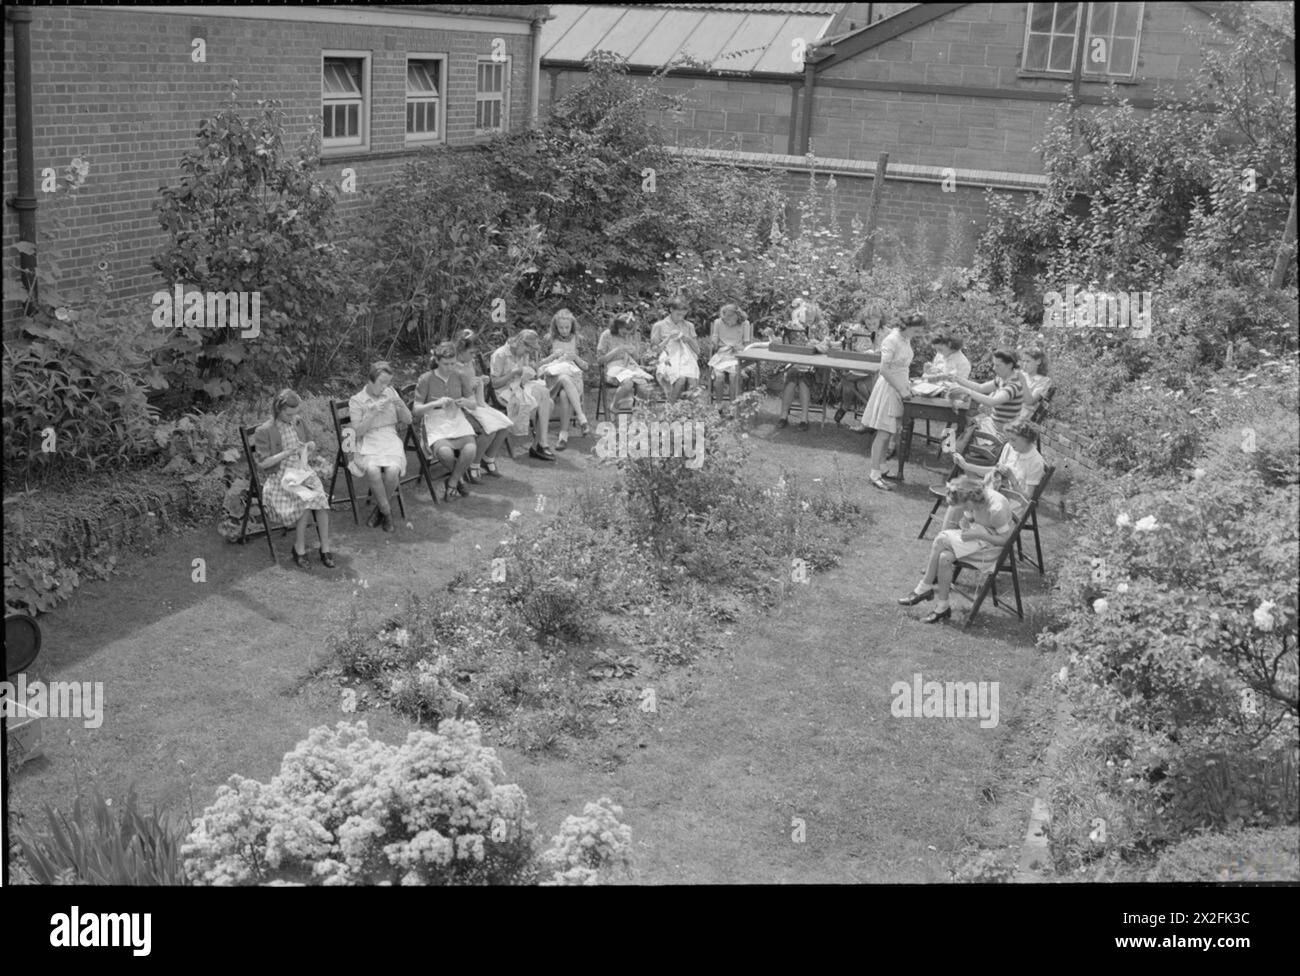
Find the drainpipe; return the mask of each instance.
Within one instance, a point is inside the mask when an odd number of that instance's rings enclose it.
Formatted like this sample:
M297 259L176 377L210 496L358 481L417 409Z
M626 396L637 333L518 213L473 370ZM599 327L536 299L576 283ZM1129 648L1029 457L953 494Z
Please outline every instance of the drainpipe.
M541 61L541 31L545 18L535 18L530 23L531 54L529 127L536 127L539 116L539 97Z
M36 216L37 204L35 180L30 28L32 13L30 9L21 7L6 7L6 18L13 24L14 40L15 111L18 169L17 194L5 202L19 213L19 241L36 245ZM36 268L36 256L34 252L20 254L21 279L29 294L33 294ZM29 305L25 310L28 315L34 311Z
M803 100L800 122L800 130L798 154L803 155L809 151L812 114L813 94L815 83L815 71L811 60L805 60Z

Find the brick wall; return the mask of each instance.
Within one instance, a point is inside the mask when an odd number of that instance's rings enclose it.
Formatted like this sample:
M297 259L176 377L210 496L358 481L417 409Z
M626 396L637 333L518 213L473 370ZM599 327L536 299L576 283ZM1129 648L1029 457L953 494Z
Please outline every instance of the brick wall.
M454 28L455 18L437 17L438 29L425 29L135 12L127 8L34 8L31 27L38 239L49 232L48 209L56 201L38 189L42 168L53 167L59 172L78 154L91 163L89 179L66 214L71 233L63 248L63 270L81 272L107 250L119 294L149 294L156 286L149 258L166 241L151 209L160 185L177 180L180 155L193 146L199 120L215 111L229 94L231 77L238 79L246 117L260 98L280 98L287 117L286 143L292 146L321 125L321 50L360 50L371 54L371 111L369 152L328 158L322 170L326 179L341 179L343 167L355 169L359 191L390 176L418 151L405 146L406 52L446 54L449 60L443 103L447 144L473 145L476 57L491 54L494 37L501 37L511 61L508 113L512 125L525 125L529 114L531 41L524 23L501 20L500 30L474 31ZM12 24L5 23L4 196L17 193ZM18 229L17 212L6 206L3 221L3 254L13 265ZM191 61L191 40L199 36L206 41L206 64ZM364 205L359 195L344 198L345 219Z

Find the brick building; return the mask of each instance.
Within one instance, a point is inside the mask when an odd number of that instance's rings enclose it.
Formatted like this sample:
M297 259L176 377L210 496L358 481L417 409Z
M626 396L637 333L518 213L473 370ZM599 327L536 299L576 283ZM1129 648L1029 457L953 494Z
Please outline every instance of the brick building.
M581 77L583 60L594 50L613 50L628 57L633 74L647 74L685 55L693 62L672 69L663 84L687 96L689 109L657 118L672 144L710 158L781 170L795 193L806 186L811 152L817 173L834 175L842 220L865 214L878 154L889 153L881 223L905 236L925 235L932 251L952 218L962 226L969 255L984 208L984 190L1031 193L1043 185L1041 158L1032 149L1044 134L1051 109L1068 101L1099 107L1110 84L1140 109L1150 107L1158 89L1177 93L1199 64L1199 39L1211 35L1211 19L1232 4L1156 3L727 4L560 6L542 31L542 103L558 97ZM809 52L801 65L792 56L797 44Z
M54 196L41 191L42 174L49 167L61 174L74 156L90 162L89 176L67 216L69 235L62 262L66 273L85 268L107 250L120 294L154 289L150 258L165 239L151 208L160 186L176 180L180 156L192 146L200 119L215 112L238 80L241 107L250 111L258 98L279 98L287 116L286 144L293 145L313 129L321 134L324 176L342 181L345 168L354 171L358 190L388 177L426 145L473 146L500 129L527 125L537 110L535 76L541 20L547 16L547 6L470 4L297 7L168 6L150 7L6 7L4 98L4 255L12 264L19 233L20 160L15 39L20 29L30 37L31 151L35 171L37 242L47 231L41 221ZM344 198L344 215L363 206L359 195Z

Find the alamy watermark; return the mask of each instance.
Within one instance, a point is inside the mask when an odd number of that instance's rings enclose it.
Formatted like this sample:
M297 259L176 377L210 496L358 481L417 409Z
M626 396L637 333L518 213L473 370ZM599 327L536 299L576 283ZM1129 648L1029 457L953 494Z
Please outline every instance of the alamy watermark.
M896 681L891 688L891 694L895 696L890 711L895 717L926 718L980 718L980 728L995 728L999 722L999 682L976 681L958 682L923 681L921 673L915 673L911 684L904 680Z
M81 719L85 728L99 728L103 719L103 683L54 681L47 684L40 681L28 683L25 673L18 673L17 683L0 682L0 697L3 701L2 713L4 717L19 720L30 718L52 718Z
M669 421L630 419L627 414L619 414L617 425L606 421L597 424L596 431L598 439L594 449L599 458L665 458L680 457L686 459L686 467L696 469L702 468L705 451L705 424L701 421Z
M1072 284L1067 286L1064 298L1059 292L1049 291L1044 294L1044 328L1093 328L1113 330L1131 329L1134 338L1145 338L1151 336L1152 296L1151 291L1135 292L1106 292L1081 289Z
M184 285L176 284L172 292L158 291L150 298L153 305L152 322L155 328L202 328L239 330L241 338L254 338L260 335L260 292L222 292L186 291Z

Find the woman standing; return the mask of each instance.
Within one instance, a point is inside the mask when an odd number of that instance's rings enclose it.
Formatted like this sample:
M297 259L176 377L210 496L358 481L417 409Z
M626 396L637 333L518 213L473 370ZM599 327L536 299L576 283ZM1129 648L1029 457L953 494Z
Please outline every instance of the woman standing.
M921 313L915 312L898 319L882 343L880 371L863 414L862 426L873 431L869 482L879 490L888 491L893 489L882 478L886 448L890 437L898 432L900 420L903 414L903 399L911 395L909 369L913 356L911 340L922 334L926 327L926 319Z
M320 479L307 465L306 460L315 451L316 445L299 413L301 401L292 389L283 389L272 401L272 418L258 427L252 435L252 443L259 470L275 469L263 482L262 503L280 524L295 526L295 539L292 552L295 564L304 568L308 563L306 552L306 526L310 512L317 511L321 563L329 569L336 565L329 547L329 502Z
M467 389L463 373L457 366L456 357L457 351L455 342L445 341L434 350L433 369L421 375L417 382L413 415L423 419L425 444L440 459L450 472L444 483L444 500L451 500L453 487L461 497L470 494L466 484L467 474L476 456L475 433L465 412L476 404L471 390Z
M457 363L465 382L465 388L473 391L475 406L466 409L471 425L475 426L478 436L476 447L478 462L468 471L471 483L479 482L478 473L480 465L484 473L495 478L501 477L496 465L496 458L508 435L513 423L507 415L484 403L484 385L489 378L477 375L476 359L478 351L477 339L472 330L462 330L457 341Z
M356 437L356 451L349 466L353 474L366 478L376 501L376 507L367 522L368 527L382 526L384 532L395 532L395 527L391 515L391 497L406 469L406 449L397 431L398 422L409 424L412 420L411 413L392 385L393 371L387 362L380 361L372 364L369 371L369 383L349 400L350 425Z

